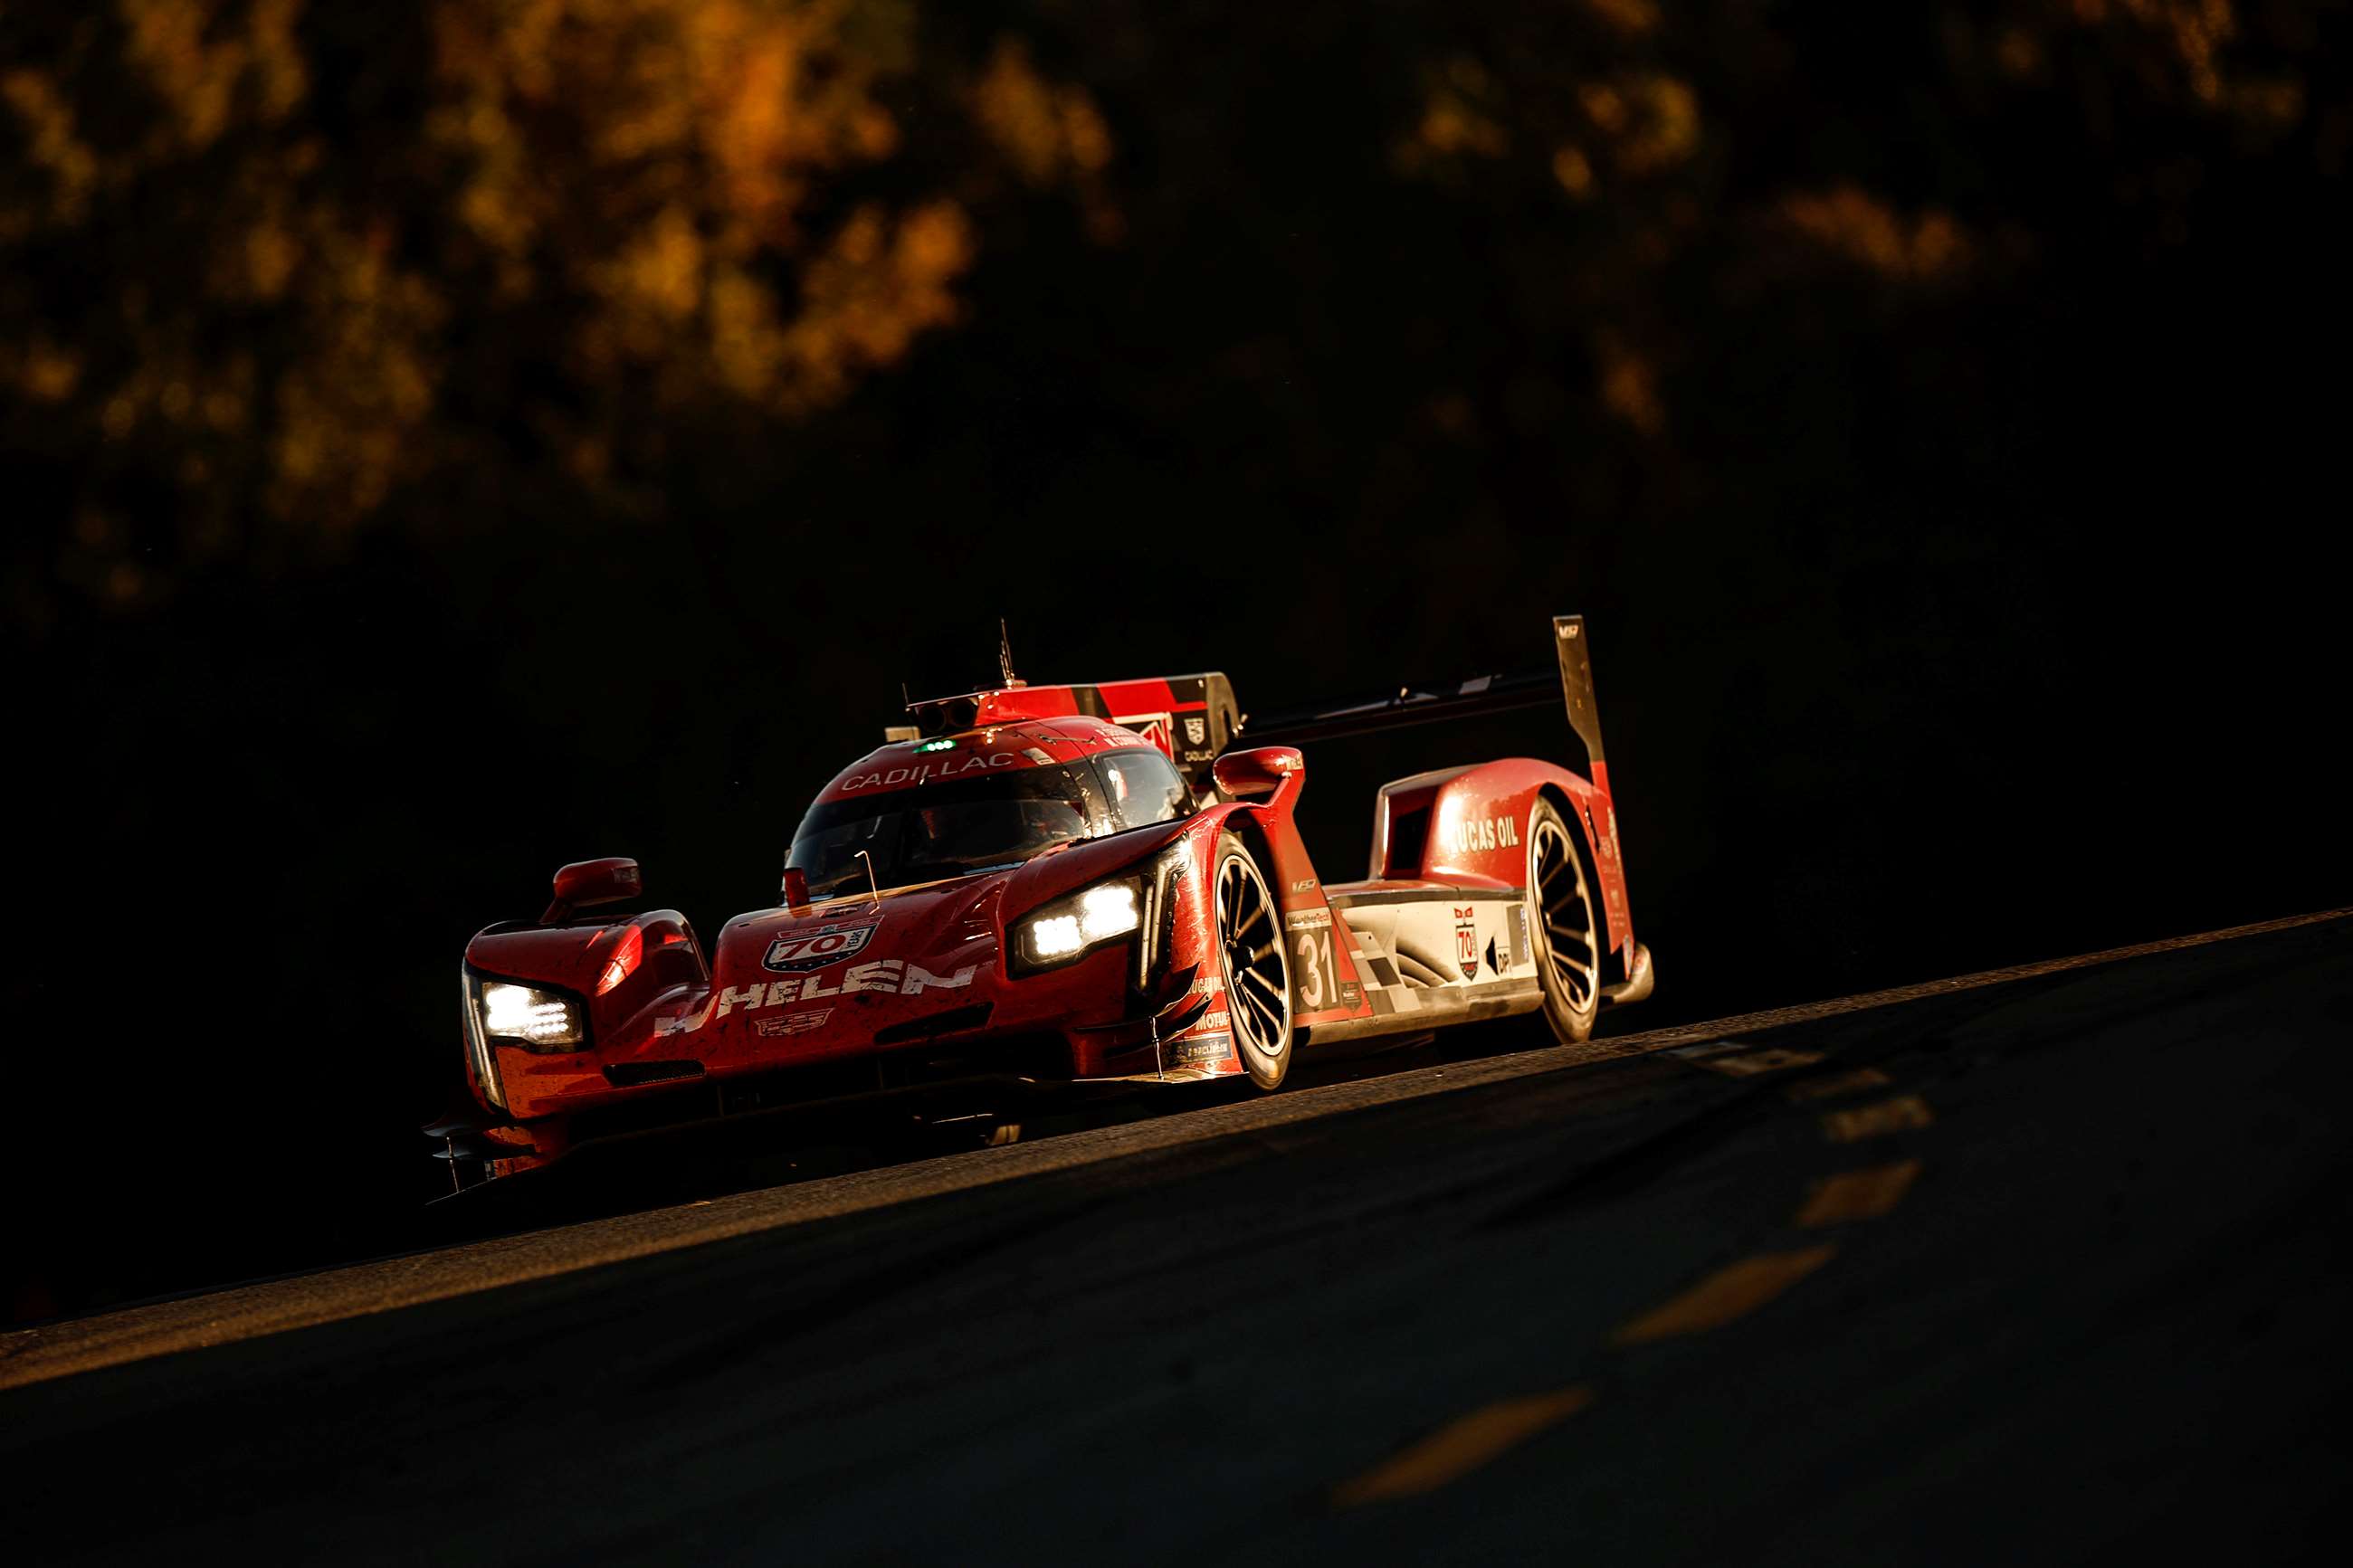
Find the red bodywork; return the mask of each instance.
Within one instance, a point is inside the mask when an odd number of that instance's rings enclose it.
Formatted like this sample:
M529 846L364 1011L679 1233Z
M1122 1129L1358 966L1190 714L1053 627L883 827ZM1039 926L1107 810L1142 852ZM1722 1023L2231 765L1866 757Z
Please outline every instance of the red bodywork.
M1634 942L1606 769L1595 761L1589 779L1553 763L1515 757L1404 780L1382 790L1369 878L1331 886L1310 862L1293 818L1306 773L1298 751L1226 752L1218 776L1250 799L1211 798L1183 818L1057 846L1009 869L740 914L721 929L707 956L682 914L664 909L600 920L573 906L634 894L633 862L586 862L559 873L558 898L540 924L496 924L475 936L465 954L466 1076L473 1110L431 1129L446 1153L502 1176L543 1163L586 1140L655 1127L851 1098L902 1097L919 1115L1007 1111L1037 1085L1176 1084L1238 1074L1208 887L1219 835L1231 832L1250 847L1281 908L1292 975L1294 1044L1412 1029L1539 1005L1524 925L1512 916L1529 882L1528 821L1543 795L1581 833L1606 919L1612 999L1635 1000L1648 986L1648 962ZM1008 687L950 700L931 717L945 737L894 740L840 772L816 805L1153 744L1199 781L1234 724L1221 676L1077 687ZM1005 962L1013 924L1059 897L1125 875L1143 898L1138 930L1060 967L1025 975ZM553 1047L489 1037L482 1025L484 988L503 983L568 999L585 1019L585 1038ZM1405 980L1451 955L1461 970L1416 985Z

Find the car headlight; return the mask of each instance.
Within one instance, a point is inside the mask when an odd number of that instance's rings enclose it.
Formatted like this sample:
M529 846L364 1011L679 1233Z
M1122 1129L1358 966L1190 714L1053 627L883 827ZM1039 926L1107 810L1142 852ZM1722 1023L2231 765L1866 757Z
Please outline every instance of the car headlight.
M581 1049L588 1041L584 1009L577 998L563 991L484 978L477 980L475 993L478 1025L485 1039L541 1053L559 1052Z
M1134 878L1123 878L1099 883L1040 907L1015 923L1011 936L1017 968L1027 971L1042 970L1068 963L1102 944L1134 932L1139 925L1139 895Z

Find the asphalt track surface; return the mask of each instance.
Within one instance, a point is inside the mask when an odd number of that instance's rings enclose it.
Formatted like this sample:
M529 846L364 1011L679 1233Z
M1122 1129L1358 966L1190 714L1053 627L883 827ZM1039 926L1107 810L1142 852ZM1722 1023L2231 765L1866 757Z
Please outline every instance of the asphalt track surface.
M2353 918L2339 914L1593 1045L1444 1060L1061 1136L464 1245L0 1336L0 1537L16 1561L730 1562L2059 1562L2202 1552L2273 1563L2327 1552L2348 1474L2348 1146L2340 1109L2353 1034Z

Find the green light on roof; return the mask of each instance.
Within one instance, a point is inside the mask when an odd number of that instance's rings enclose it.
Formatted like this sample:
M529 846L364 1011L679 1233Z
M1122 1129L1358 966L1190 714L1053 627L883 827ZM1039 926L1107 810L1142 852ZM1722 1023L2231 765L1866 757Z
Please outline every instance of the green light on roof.
M915 752L921 753L935 752L955 748L955 740L944 738L922 742L914 747Z

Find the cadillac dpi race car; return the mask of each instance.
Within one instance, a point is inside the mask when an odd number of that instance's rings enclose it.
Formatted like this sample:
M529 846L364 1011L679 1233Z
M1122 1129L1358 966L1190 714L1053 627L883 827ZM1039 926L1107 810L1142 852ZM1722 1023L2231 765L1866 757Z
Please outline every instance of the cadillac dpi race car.
M1580 617L1555 620L1556 668L1281 716L1246 729L1225 676L1212 674L1071 686L1001 686L909 706L915 720L832 779L809 807L786 852L780 905L735 916L706 951L680 912L593 913L642 892L637 863L612 858L565 866L539 921L487 927L464 953L461 1010L469 1108L427 1130L456 1179L512 1176L596 1140L719 1119L888 1100L918 1119L1011 1118L1042 1089L1167 1087L1245 1075L1263 1090L1281 1086L1297 1053L1326 1044L1540 1010L1563 1042L1587 1038L1601 1007L1649 994L1651 960L1634 936ZM1586 752L1587 773L1520 757L1404 777L1378 790L1367 878L1328 883L1310 862L1293 817L1307 777L1301 745L1332 736L1559 700Z

